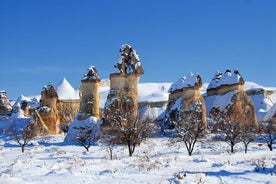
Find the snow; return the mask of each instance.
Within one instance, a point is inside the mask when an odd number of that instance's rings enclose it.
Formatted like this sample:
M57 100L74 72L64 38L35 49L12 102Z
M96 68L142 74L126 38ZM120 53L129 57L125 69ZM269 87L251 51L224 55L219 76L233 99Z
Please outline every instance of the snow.
M232 97L238 92L235 90L233 91L231 91L223 95L217 95L207 96L205 97L205 101L207 116L209 112L212 108L217 108L221 111L222 111L229 105L233 104L232 100L231 102Z
M263 121L266 121L272 118L276 113L276 103L275 103L266 114L263 119Z
M213 89L223 85L227 85L238 84L242 78L238 71L236 69L232 74L231 70L227 69L225 73L223 74L219 71L216 72L208 87L208 89Z
M138 86L138 101L141 102L158 102L167 101L169 95L168 90L171 85L171 83L139 83ZM100 99L100 108L103 109L105 105L106 100L109 93L110 88L109 86L105 84L104 86L100 87L99 91Z
M18 107L22 106L19 104L21 104L25 101L26 102L28 102L29 107L32 108L36 108L40 106L40 97L39 95L35 96L28 96L20 95L17 99L16 101L11 101L11 105L12 103L15 108L17 106Z
M65 138L65 142L75 142L75 137L79 135L80 133L78 129L81 127L85 129L94 128L95 126L95 130L99 130L99 127L97 126L101 125L97 123L97 118L92 116L84 120L78 120L76 115L76 117L72 123L70 124L68 132Z
M141 83L139 84L138 85L138 101L141 102L156 102L167 101L169 96L168 89L170 88L171 84L172 83Z
M155 118L161 119L164 117L162 116L164 111L166 110L166 107L152 107L146 106L142 108L139 111L139 117L145 118L148 117L152 119L157 119Z
M8 137L0 133L0 183L8 183L12 184L23 183L28 183L32 184L41 183L58 183L62 184L75 183L93 183L97 184L108 183L161 183L165 184L174 183L228 183L245 184L275 183L275 165L276 157L275 152L268 151L267 146L260 146L257 141L249 145L249 149L247 154L244 153L242 144L238 144L235 148L237 152L233 154L229 153L229 145L223 142L211 141L207 139L196 144L194 152L192 156L188 156L184 144L178 143L170 144L168 138L150 138L140 144L135 151L133 157L128 157L127 147L122 145L115 146L113 151L114 159L110 160L105 147L101 144L97 144L91 147L87 153L82 146L67 144L64 140L64 135L47 136L37 137L26 146L24 154L22 153L18 144ZM257 171L259 165L259 171Z
M60 99L67 100L80 99L79 95L79 91L74 89L71 85L66 79L67 78L63 78L56 87L56 91L58 95L59 100Z
M186 87L194 87L198 81L198 76L200 75L191 73L189 75L181 77L178 81L172 84L169 90L169 92L172 92L176 90L182 89Z

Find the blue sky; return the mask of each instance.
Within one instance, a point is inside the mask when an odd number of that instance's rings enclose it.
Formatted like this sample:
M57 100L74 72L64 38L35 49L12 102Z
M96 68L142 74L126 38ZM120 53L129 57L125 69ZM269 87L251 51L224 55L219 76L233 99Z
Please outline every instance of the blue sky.
M252 81L265 86L276 86L276 1L272 0L148 0L131 1L123 0L80 1L60 0L17 0L0 0L0 90L6 90L10 98L17 98L20 94L29 95L40 94L42 87L50 82L56 84L65 76L75 89L81 85L80 81L90 65L97 66L101 79L108 78L110 73L114 71L113 65L119 58L118 51L122 44L128 43L136 50L143 64L145 73L141 78L140 82L175 82L180 77L191 72L200 74L204 82L209 82L217 70L224 72L227 68L238 69L246 81Z

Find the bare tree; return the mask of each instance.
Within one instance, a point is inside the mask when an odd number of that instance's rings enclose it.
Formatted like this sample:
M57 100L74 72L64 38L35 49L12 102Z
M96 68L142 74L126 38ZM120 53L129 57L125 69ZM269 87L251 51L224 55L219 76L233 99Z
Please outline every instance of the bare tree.
M273 144L276 144L276 123L274 119L271 119L267 121L261 123L259 129L260 127L260 135L262 139L266 142L268 147L270 150L271 152L273 149Z
M242 124L241 127L241 136L240 134L241 141L244 145L245 149L245 153L247 153L248 147L249 144L255 140L257 131L257 126L254 124Z
M177 122L175 123L176 127L176 132L174 136L175 140L178 142L184 142L185 145L188 152L189 156L191 156L194 149L194 147L196 143L200 138L204 136L204 133L206 128L206 124L203 122L202 117L202 103L199 101L195 101L191 107L187 109L180 111L176 112L176 117L173 119Z
M109 120L110 126L112 130L112 135L116 137L115 140L119 142L118 143L122 144L126 144L128 147L129 156L131 157L133 154L135 150L136 146L142 142L142 140L146 138L149 132L148 125L149 122L146 120L140 120L138 116L138 112L135 112L136 109L132 98L124 96L119 98L114 99L112 104L107 108L105 114L105 118Z
M95 126L80 126L76 127L72 127L77 130L78 133L77 134L75 138L74 137L75 141L76 141L85 148L88 153L89 149L94 142L98 139L97 131Z
M227 112L223 111L219 111L218 109L212 109L211 114L211 118L213 121L211 128L213 133L221 134L222 135L218 137L218 139L223 141L230 145L231 151L231 153L234 153L234 146L239 143L242 142L244 145L245 149L245 153L247 153L248 147L249 144L255 140L257 130L257 126L254 122L250 123L246 122L246 116L238 117L235 114L232 110L233 109L228 109L228 111Z
M12 134L13 135L15 140L19 145L21 148L22 154L25 150L25 146L35 137L35 124L32 120L26 119L23 120L25 121L19 121L13 122L13 124L10 128L10 130Z
M100 138L101 141L102 139L104 146L105 146L110 159L111 160L113 160L113 157L114 153L113 155L114 148L118 143L119 141L117 136L111 135L102 135Z
M213 109L211 112L211 116L214 121L215 121L213 125L213 132L216 133L221 134L221 137L219 137L219 140L221 140L225 142L230 145L231 149L231 153L234 153L234 147L237 143L241 142L241 136L242 132L241 130L241 126L240 122L236 121L232 121L229 117L227 113L222 111L222 112L217 109Z

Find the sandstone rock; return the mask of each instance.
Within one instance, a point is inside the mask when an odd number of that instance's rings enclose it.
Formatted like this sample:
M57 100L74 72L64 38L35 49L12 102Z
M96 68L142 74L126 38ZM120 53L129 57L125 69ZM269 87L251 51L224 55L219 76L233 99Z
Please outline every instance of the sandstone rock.
M209 112L207 112L208 117L211 113L214 116L220 112L226 114L227 118L232 121L248 124L253 124L257 125L257 121L255 111L254 105L253 103L244 90L244 80L238 71L236 69L233 74L229 69L221 76L218 72L210 83L207 90L207 95L205 98L206 105Z
M112 127L110 123L112 122L114 117L116 117L115 111L119 113L118 118L120 115L123 119L127 117L127 112L131 112L132 119L138 118L138 85L140 77L143 73L142 65L138 56L131 46L124 44L120 50L121 60L114 66L119 69L119 73L114 73L110 74L110 91L107 97L107 100L105 106L103 118L103 123L101 127L104 133L109 133L113 134L118 131ZM120 123L124 126L127 126L123 124L128 123L128 121L124 122L122 119Z
M91 116L98 118L96 119L100 119L101 115L100 110L100 100L99 91L100 83L101 79L99 78L97 69L93 66L92 66L88 68L87 72L84 76L83 80L82 81L81 80L82 84L80 87L81 100L80 101L80 109L78 114L78 118L79 120L83 120Z

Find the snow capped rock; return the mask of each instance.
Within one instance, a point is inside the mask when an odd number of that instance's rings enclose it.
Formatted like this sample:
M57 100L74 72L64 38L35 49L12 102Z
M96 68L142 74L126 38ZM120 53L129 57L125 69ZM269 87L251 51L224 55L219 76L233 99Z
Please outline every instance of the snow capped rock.
M77 99L81 98L79 96L79 91L74 89L71 85L66 79L67 78L63 78L60 82L56 87L56 91L58 95L58 98L61 99L67 100Z
M221 78L222 77L222 73L219 71L217 71L214 76L210 83L209 84L207 88L208 89L212 89L217 88L218 85L217 84Z
M169 90L169 92L171 92L181 89L188 87L202 86L200 85L202 85L202 81L200 76L199 74L195 74L191 73L187 76L184 76L182 77L176 82L172 84Z
M244 84L244 81L238 70L234 70L233 74L230 69L227 69L225 73L223 75L221 72L217 71L215 75L211 81L207 89L213 89L217 88L221 86L227 85L240 84Z
M87 69L87 73L85 74L84 75L83 81L84 80L99 80L100 79L98 75L98 70L95 68L97 67L91 66Z

